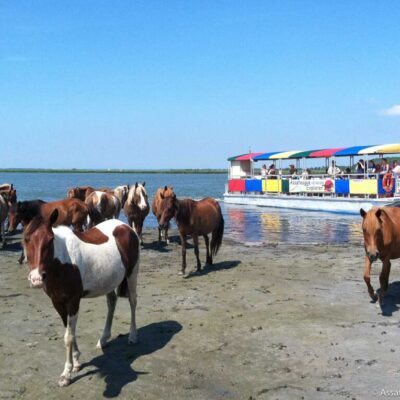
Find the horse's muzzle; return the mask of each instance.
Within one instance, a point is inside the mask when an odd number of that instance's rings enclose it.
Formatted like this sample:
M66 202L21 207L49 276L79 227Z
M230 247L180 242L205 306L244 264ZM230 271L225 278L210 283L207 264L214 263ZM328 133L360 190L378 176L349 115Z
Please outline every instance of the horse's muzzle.
M380 252L373 253L367 252L367 256L371 262L374 262L378 260L380 254L378 253Z
M42 288L43 286L43 278L39 271L38 272L38 268L31 270L28 276L28 280L31 288Z

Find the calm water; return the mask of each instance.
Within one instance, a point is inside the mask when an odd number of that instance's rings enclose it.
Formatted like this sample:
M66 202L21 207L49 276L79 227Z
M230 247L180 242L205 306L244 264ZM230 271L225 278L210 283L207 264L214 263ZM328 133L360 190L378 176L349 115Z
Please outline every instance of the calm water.
M360 217L316 212L295 211L261 207L247 207L221 204L226 223L226 236L238 241L255 244L284 242L295 243L360 243L362 239L360 224ZM197 199L210 196L218 199L222 199L227 176L223 174L117 174L92 174L12 173L0 173L0 183L7 182L12 182L18 191L18 200L24 200L40 198L48 201L65 198L67 188L74 186L89 185L95 187L115 187L119 185L145 181L150 201L157 188L166 185L172 186L179 197L190 197ZM145 222L145 227L156 227L157 223L151 212ZM121 219L126 219L121 212Z

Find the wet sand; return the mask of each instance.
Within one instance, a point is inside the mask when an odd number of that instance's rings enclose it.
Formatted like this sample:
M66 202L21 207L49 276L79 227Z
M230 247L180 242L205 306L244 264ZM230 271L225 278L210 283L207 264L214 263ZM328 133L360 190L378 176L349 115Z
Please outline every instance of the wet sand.
M384 392L400 390L400 336L399 331L400 275L399 262L393 262L390 288L384 316L380 308L370 302L362 277L363 251L361 245L321 246L277 246L249 247L225 240L213 266L204 268L202 273L184 279L177 274L182 259L177 238L167 248L156 245L156 231L146 231L139 275L137 321L139 329L140 344L128 347L129 307L127 299L119 299L115 315L112 340L107 348L100 350L94 348L105 322L106 304L105 298L82 300L76 337L82 354L83 369L73 376L73 383L67 388L58 388L57 382L64 365L63 325L45 292L27 288L27 266L18 266L19 246L16 237L6 250L0 250L0 399L93 399L118 397L125 399L374 399ZM194 250L188 249L188 269L193 270L195 266ZM373 283L378 286L378 268L374 265ZM205 260L203 245L200 257Z

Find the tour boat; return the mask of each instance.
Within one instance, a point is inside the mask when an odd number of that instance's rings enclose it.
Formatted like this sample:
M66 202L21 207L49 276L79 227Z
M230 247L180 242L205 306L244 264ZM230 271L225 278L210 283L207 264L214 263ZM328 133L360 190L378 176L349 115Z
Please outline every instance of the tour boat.
M368 168L372 161L378 159L378 164L390 155L400 154L400 144L386 144L384 145L344 147L326 149L302 151L268 152L249 153L229 158L230 163L228 181L224 195L224 202L230 204L251 205L271 207L346 213L359 213L361 207L366 211L374 206L384 206L400 202L400 175L397 171L400 167L392 170L378 172L372 168ZM320 173L308 173L307 164L315 164L315 159L324 159L325 165ZM270 168L270 174L261 175L255 163L275 164L275 168ZM353 171L356 161L360 161L365 167L361 170ZM294 171L287 172L290 161ZM342 165L348 165L345 171Z

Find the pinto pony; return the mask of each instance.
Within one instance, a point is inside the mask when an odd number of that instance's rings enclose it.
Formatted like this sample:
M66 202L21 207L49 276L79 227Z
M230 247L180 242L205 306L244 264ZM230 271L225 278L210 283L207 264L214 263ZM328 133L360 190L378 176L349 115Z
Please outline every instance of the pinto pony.
M2 241L2 248L4 248L6 244L5 231L5 221L7 217L9 208L8 202L4 199L3 195L0 194L0 233Z
M58 382L59 386L68 386L71 382L71 373L79 370L81 366L79 359L80 354L77 343L75 333L81 299L106 295L107 299L108 311L104 330L98 342L97 347L102 348L111 336L111 328L117 297L129 297L131 312L131 321L129 339L129 343L137 343L137 332L135 319L137 278L139 265L140 248L137 234L127 225L117 220L106 221L93 228L81 233L72 231L69 227L63 226L52 228L58 217L58 212L56 208L47 221L40 217L34 218L25 229L23 238L25 245L30 272L28 277L31 287L44 289L60 316L66 329L64 340L66 351L66 360L64 369Z
M85 203L88 208L90 216L90 225L92 226L108 219L118 218L120 213L121 208L121 204L118 198L112 194L101 191L94 191L86 198Z
M158 239L161 243L162 236L162 232L164 232L164 237L168 245L169 241L168 235L169 223L166 228L165 228L160 225L161 213L161 203L164 198L173 196L174 192L172 187L165 186L164 188L159 188L157 190L152 203L152 211L156 218L159 224L158 229L159 234Z
M142 230L144 221L146 217L149 213L149 204L147 194L145 187L145 182L142 184L136 182L136 184L132 186L129 191L127 200L124 206L124 212L128 220L129 225L135 229L141 241L141 244L143 244Z
M214 256L216 255L221 245L224 231L224 221L219 204L215 199L209 197L198 201L187 199L178 200L175 195L162 200L160 213L161 211L160 225L165 228L171 219L175 218L178 227L181 240L182 250L182 267L181 272L184 276L186 268L186 257L187 235L192 236L197 263L197 271L201 271L201 263L199 257L199 244L198 237L202 235L205 241L207 254L206 263L212 265ZM210 245L208 234L212 232L211 245Z
M400 258L400 208L388 206L381 208L374 207L367 212L360 208L360 213L363 219L362 225L364 240L364 245L366 254L365 258L364 279L366 283L370 297L374 301L379 300L379 303L382 304L388 285L391 265L390 260ZM379 259L382 261L382 269L380 275L380 289L379 296L375 292L370 282L371 268L372 263Z

